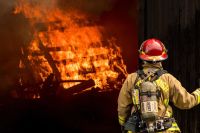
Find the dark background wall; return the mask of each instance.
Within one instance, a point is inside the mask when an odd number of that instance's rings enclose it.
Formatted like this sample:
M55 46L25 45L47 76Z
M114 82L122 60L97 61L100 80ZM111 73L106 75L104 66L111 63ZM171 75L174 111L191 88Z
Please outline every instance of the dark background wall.
M139 44L144 40L152 37L159 38L166 46L168 50L169 58L168 60L164 62L164 67L172 74L181 81L182 85L186 88L188 92L193 92L196 88L200 86L200 61L199 63L200 54L200 1L196 0L139 0ZM183 111L173 107L175 110L174 114L183 133L200 133L200 107L196 107L190 110Z

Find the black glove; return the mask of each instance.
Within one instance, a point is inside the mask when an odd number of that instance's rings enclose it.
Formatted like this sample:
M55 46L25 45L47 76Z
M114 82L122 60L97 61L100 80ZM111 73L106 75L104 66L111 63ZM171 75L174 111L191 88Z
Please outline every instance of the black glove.
M123 133L127 133L127 132L124 128L124 126L121 126L121 132Z

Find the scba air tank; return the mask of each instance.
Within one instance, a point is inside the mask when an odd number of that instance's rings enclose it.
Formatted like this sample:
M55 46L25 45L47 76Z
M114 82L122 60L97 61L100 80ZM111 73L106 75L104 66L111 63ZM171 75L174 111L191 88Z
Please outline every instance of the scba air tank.
M147 121L155 121L157 119L158 115L158 100L159 92L157 88L157 85L152 82L148 81L141 83L140 90L140 100L141 116L142 120Z

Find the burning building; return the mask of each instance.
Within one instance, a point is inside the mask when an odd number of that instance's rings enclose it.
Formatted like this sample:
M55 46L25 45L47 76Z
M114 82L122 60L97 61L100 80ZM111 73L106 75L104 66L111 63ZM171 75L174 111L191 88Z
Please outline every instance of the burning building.
M105 28L94 21L87 13L79 11L78 9L71 9L67 11L63 11L56 6L47 7L36 1L18 0L13 14L23 14L28 20L31 27L30 33L33 35L31 42L21 47L21 58L19 64L20 71L19 78L19 82L24 91L31 92L30 98L40 97L40 90L45 88L45 84L50 84L46 87L48 91L51 83L57 83L58 87L67 90L76 88L80 88L78 92L84 89L89 89L93 87L99 88L99 91L105 91L119 88L127 74L126 68L122 58L120 49L117 44L117 40L113 37L104 33L106 32ZM91 85L85 87L81 86L80 81L82 84L85 82ZM52 5L56 5L56 1L52 0Z

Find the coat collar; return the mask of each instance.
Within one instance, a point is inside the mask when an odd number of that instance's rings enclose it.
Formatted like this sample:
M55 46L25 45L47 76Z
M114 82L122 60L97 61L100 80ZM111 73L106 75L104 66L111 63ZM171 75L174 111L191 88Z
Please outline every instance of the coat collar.
M160 69L163 69L162 64L161 62L156 63L152 63L144 62L145 63L141 66L143 66L143 70L145 73L150 72L154 72Z

